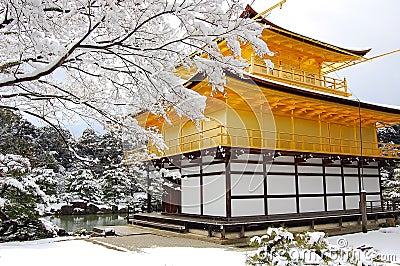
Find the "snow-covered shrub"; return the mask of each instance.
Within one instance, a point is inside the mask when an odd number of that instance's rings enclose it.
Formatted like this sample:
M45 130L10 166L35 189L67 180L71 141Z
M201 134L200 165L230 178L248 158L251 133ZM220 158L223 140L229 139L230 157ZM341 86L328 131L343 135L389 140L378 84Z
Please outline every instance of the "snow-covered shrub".
M101 188L100 179L89 169L79 169L74 171L67 177L66 184L66 191L72 200L82 200L86 202L101 203L102 192Z
M247 260L247 264L252 265L269 265L284 266L288 265L292 266L297 265L364 265L373 265L374 261L377 256L377 252L372 249L361 250L350 247L330 244L323 232L306 232L294 234L283 228L269 228L266 234L260 237L253 237L250 241L251 246L257 247L257 251L248 255Z
M52 236L38 219L44 209L44 205L48 204L48 198L36 181L46 179L40 171L32 171L29 160L19 155L9 154L4 155L0 153L0 241L13 240L22 240L33 239Z

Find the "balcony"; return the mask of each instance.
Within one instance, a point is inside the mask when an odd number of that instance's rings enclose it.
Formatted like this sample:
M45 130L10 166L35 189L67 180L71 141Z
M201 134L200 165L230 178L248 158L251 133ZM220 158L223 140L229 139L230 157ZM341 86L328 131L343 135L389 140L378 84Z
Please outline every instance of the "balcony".
M386 158L400 158L400 145L363 141L362 146L362 155L359 140L327 137L325 136L314 136L302 134L297 134L281 132L267 131L219 126L209 129L164 141L169 148L162 153L149 146L149 152L156 154L156 157L170 156L180 154L221 146L251 148L262 149L291 151L315 153L336 154L355 156L366 156ZM136 156L134 151L127 151L126 156Z
M333 94L342 96L347 97L351 95L347 89L347 83L345 77L343 80L337 79L327 76L321 76L303 71L291 69L289 67L285 68L284 67L274 68L267 68L265 64L259 63L252 57L248 71L251 74L257 75L268 79L277 81L321 92Z

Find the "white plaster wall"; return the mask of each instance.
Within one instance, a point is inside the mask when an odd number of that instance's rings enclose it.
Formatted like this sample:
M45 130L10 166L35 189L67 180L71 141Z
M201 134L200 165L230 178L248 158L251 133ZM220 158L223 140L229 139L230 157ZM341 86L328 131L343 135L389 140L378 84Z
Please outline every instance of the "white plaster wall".
M258 164L253 164L247 163L249 164L241 163L231 163L231 171L246 171L259 172L263 172L263 166L261 162Z
M375 207L380 207L381 205L380 199L381 201L380 195L367 195L366 198L367 201L375 201L376 202L372 202L372 206ZM367 207L370 207L370 203L368 202L367 203Z
M359 200L360 200L359 196L346 196L346 209L359 209Z
M301 197L299 201L300 207L300 212L315 212L324 211L324 198L322 197Z
M294 165L270 165L270 167L269 169L267 165L267 172L285 173L295 173L295 169Z
M342 193L342 177L340 176L326 176L326 187L327 193Z
M268 201L268 214L270 215L277 214L296 213L296 199L294 198L269 198Z
M206 164L211 162L215 160L214 156L208 155L202 155L202 160L203 164Z
M323 173L323 169L322 166L307 166L299 165L298 168L298 172L299 174L304 173L321 173L321 174Z
M199 214L201 213L200 204L200 178L198 177L192 177L190 178L185 178L181 180L181 195L182 213L191 214Z
M343 197L339 196L330 196L332 197L327 197L327 207L328 211L343 210Z
M264 214L264 199L232 199L232 205L231 207L232 217L245 216L265 215Z
M307 159L305 163L314 164L322 164L322 158L311 158Z
M363 178L364 186L365 190L368 192L380 192L380 186L379 177L365 177Z
M378 177L379 175L379 169L365 168L364 167L363 173L367 175L373 175Z
M195 167L181 168L181 175L183 176L187 175L200 174L200 167L198 166L193 166Z
M343 171L345 175L348 174L358 175L358 168L349 168L345 167L344 166Z
M299 193L302 194L323 194L323 180L322 176L299 176Z
M378 167L378 161L374 161L376 162L370 162L369 164L370 166L374 166Z
M262 162L263 160L262 155L260 154L242 154L238 156L237 159L242 160L247 160L258 161Z
M232 186L231 194L235 196L236 195L264 195L263 180L263 175L249 175L231 174L231 188Z
M325 167L325 173L328 174L341 174L341 168L339 167Z
M219 163L221 164L204 165L203 166L203 173L219 172L224 171L225 171L226 167L225 169L225 164L223 163Z
M267 191L268 195L279 195L290 194L294 194L296 193L295 184L295 178L294 176L280 175L271 175L267 176Z
M345 192L348 193L358 193L359 191L359 182L358 177L354 176L345 176L344 178L345 188Z
M274 161L277 162L281 162L294 163L294 157L292 156L280 156L276 157Z
M204 215L217 216L221 216L226 217L226 190L225 175L207 176L203 176L203 211Z

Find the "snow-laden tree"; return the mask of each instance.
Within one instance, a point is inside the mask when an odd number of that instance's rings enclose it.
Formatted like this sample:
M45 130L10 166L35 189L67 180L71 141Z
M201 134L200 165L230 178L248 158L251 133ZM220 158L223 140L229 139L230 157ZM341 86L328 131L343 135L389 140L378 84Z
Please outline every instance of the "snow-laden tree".
M144 130L128 115L146 111L165 117L171 108L192 119L202 119L206 98L184 87L184 79L175 74L180 67L193 72L203 73L215 89L222 90L225 70L241 74L246 63L241 57L241 44L249 42L260 57L268 52L267 45L260 38L262 26L247 18L239 17L244 9L243 2L235 0L109 0L100 1L62 0L2 0L0 6L0 108L7 108L36 116L48 121L74 119L78 116L86 120L94 119L113 129L117 128L131 136L153 137L159 142L158 135ZM231 55L224 56L220 53L216 39L225 39L232 51Z
M71 200L82 200L86 202L96 203L100 203L102 195L101 184L100 180L90 169L86 169L82 168L74 171L70 173L66 180L66 193L69 193Z
M68 141L69 145L73 145L73 141L69 132L58 128L58 131L51 127L37 127L25 119L20 115L12 111L0 108L0 153L7 154L16 154L28 158L33 168L38 167L51 168L57 171L61 170L60 168L68 167L71 163L72 156L64 140Z
M393 168L391 172L383 171L381 172L383 183L382 181L383 193L383 197L385 200L397 202L397 205L400 201L400 169L398 164L397 167ZM398 208L400 207L399 205Z
M48 180L49 173L43 174L43 171L32 171L29 160L19 155L8 154L4 155L0 153L0 241L13 240L25 240L52 236L44 228L42 224L38 219L44 209L44 204L48 203L48 197L37 182L44 184L44 180Z
M105 203L118 205L119 204L126 204L132 202L132 188L135 184L135 179L129 174L129 168L122 166L117 167L113 167L103 172L102 181L103 200Z

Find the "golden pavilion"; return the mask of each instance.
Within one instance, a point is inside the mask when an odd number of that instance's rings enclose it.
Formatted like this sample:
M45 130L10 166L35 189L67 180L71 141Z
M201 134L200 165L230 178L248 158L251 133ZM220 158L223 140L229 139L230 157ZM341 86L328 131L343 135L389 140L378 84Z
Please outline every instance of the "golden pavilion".
M360 191L366 190L369 216L385 217L390 213L382 201L380 167L388 161L398 159L400 155L397 145L378 142L377 128L392 126L400 123L400 109L364 102L353 98L347 87L346 79L333 78L329 74L337 68L363 58L370 50L350 50L319 41L282 28L263 18L259 22L269 26L263 30L262 38L275 55L262 58L256 56L251 46L243 45L241 54L249 63L244 79L232 73L226 73L226 83L224 92L215 94L206 80L198 75L191 76L185 86L207 97L206 120L196 124L171 112L169 124L153 114L145 113L139 114L136 118L144 127L157 127L162 134L168 149L160 152L149 145L148 149L158 155L149 164L152 169L163 168L181 173L181 179L170 179L171 185L165 187L161 218L170 221L170 229L189 231L195 228L208 228L209 237L220 230L223 238L230 231L238 231L243 236L248 227L264 226L276 223L295 224L327 222L359 219ZM136 214L133 222L144 225L162 225L156 216ZM229 56L231 52L224 41L219 41L221 52ZM248 6L244 14L251 18L258 14Z

